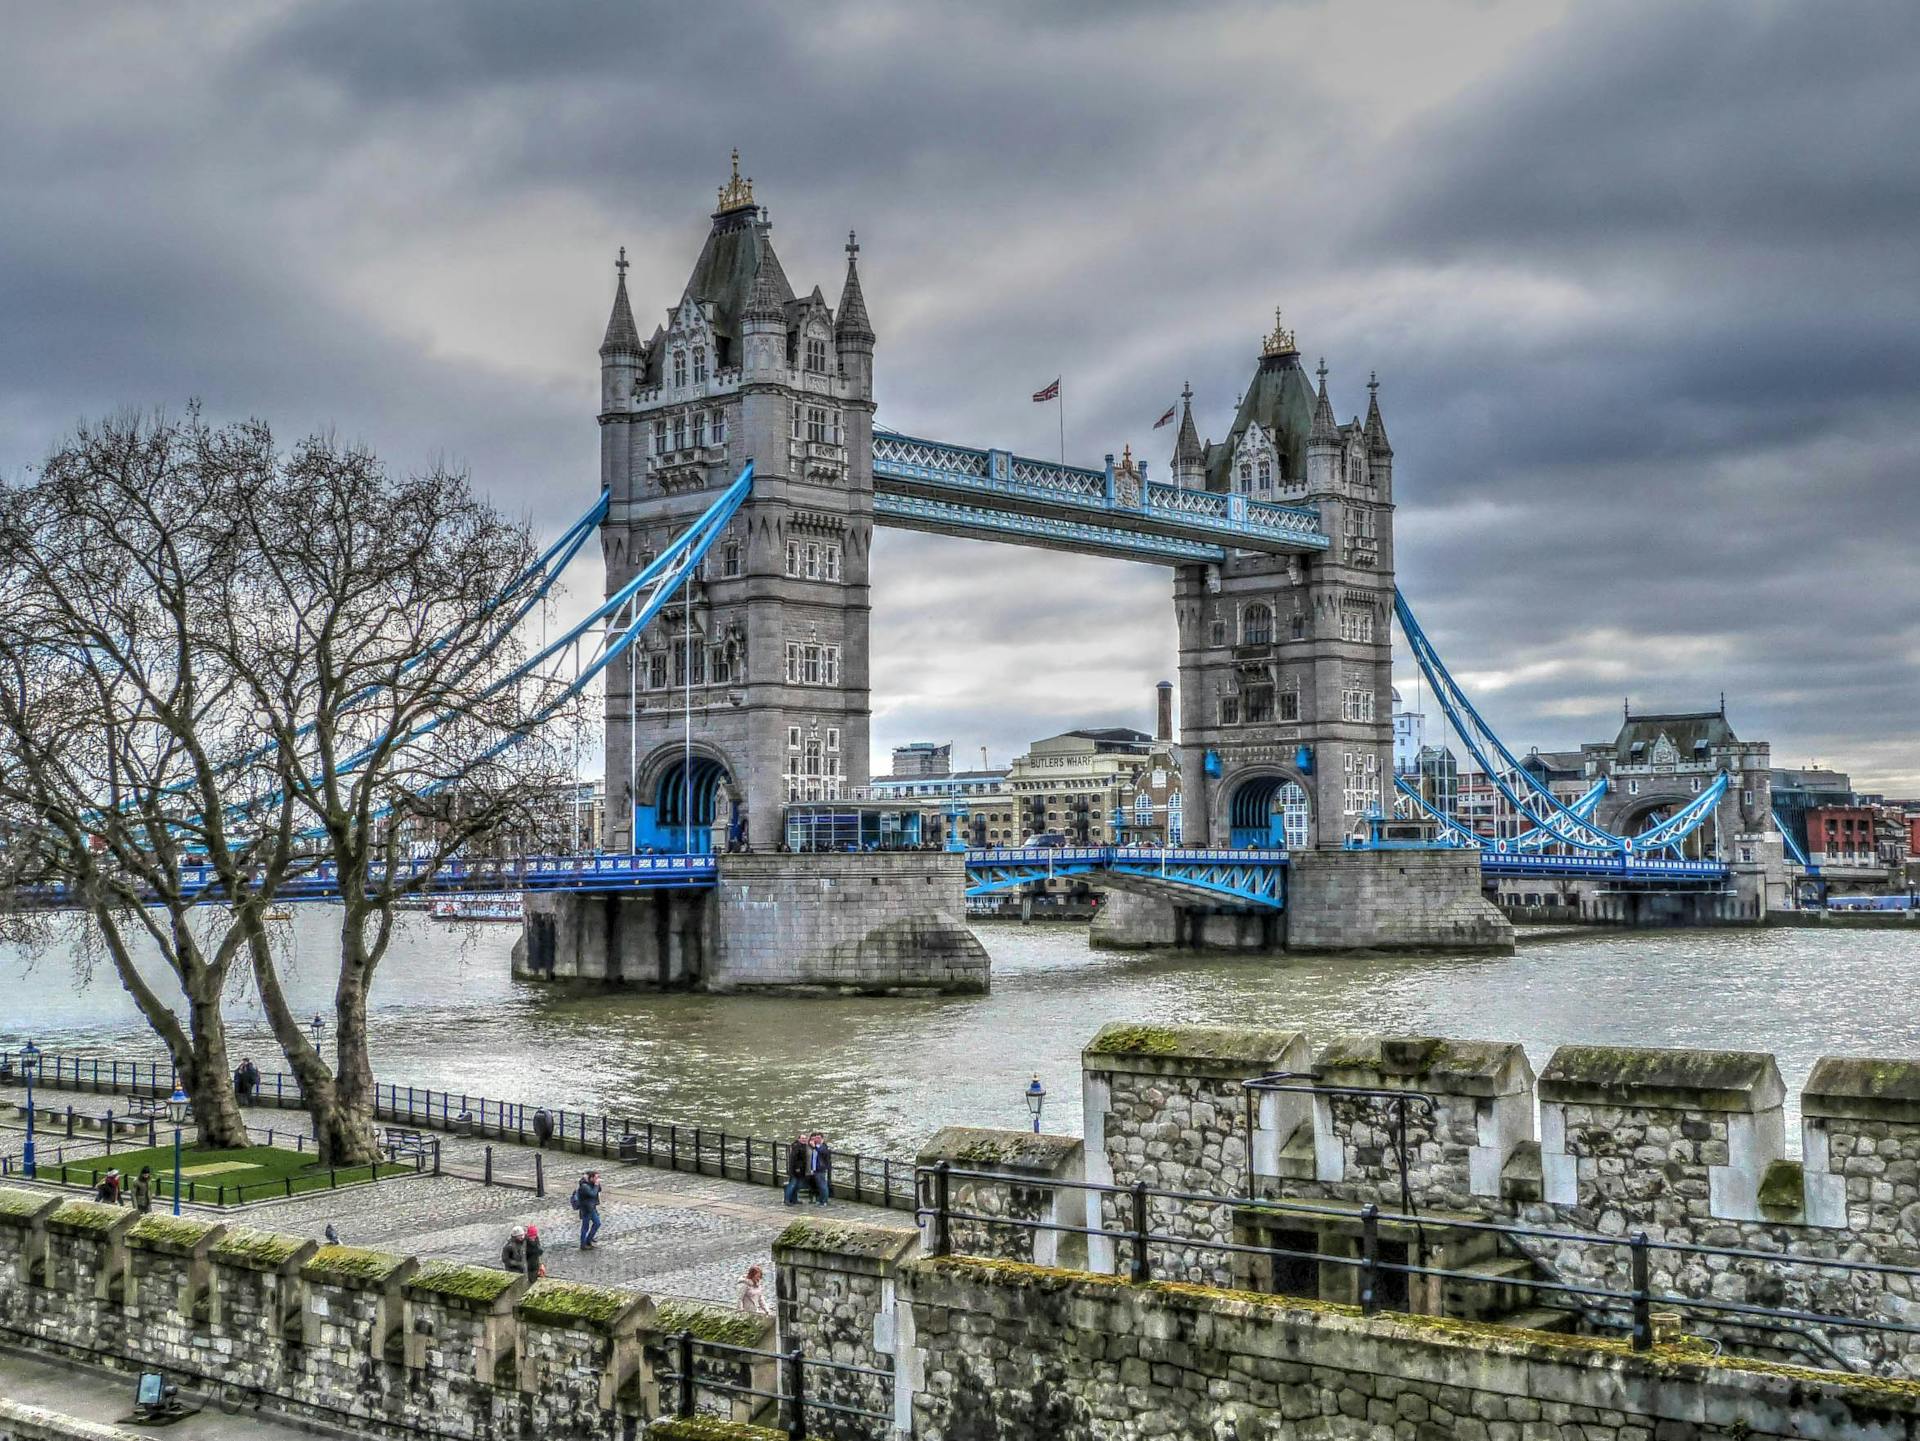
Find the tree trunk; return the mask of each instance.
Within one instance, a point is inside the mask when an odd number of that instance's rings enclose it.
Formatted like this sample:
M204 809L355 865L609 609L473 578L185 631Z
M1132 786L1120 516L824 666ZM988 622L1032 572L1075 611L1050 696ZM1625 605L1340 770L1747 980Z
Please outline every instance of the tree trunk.
M179 1083L192 1100L198 1145L209 1148L237 1148L249 1145L244 1116L233 1091L220 999L224 978L208 973L198 977L188 996L191 1048L186 1057L176 1056Z

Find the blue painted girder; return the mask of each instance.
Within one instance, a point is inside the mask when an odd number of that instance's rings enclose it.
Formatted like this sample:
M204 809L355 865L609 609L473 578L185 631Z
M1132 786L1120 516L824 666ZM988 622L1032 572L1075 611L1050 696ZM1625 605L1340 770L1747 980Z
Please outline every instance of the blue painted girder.
M1284 909L1287 856L1285 852L1181 847L994 847L967 851L968 896L985 895L1019 885L1070 876L1106 872L1235 903L1276 910Z

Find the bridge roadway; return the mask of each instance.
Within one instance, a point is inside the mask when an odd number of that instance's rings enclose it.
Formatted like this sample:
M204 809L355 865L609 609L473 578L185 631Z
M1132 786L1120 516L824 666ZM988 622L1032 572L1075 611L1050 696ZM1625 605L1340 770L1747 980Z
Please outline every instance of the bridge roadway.
M1149 889L1169 888L1263 909L1285 909L1288 855L1286 851L1188 847L1064 846L979 848L966 850L967 895L980 896L1038 881L1103 873L1131 880ZM724 858L699 853L538 856L447 862L431 873L427 863L407 862L399 875L421 878L420 895L448 895L540 891L609 894L712 887L717 881ZM1485 875L1614 879L1638 885L1697 887L1725 881L1729 868L1717 861L1669 860L1601 854L1587 855L1522 854L1487 851L1480 858ZM337 900L341 893L336 866L323 863L282 883L273 899L287 903ZM230 895L211 867L185 867L181 885L205 904L226 903ZM29 904L42 909L71 908L74 894L64 886L35 888L22 893Z

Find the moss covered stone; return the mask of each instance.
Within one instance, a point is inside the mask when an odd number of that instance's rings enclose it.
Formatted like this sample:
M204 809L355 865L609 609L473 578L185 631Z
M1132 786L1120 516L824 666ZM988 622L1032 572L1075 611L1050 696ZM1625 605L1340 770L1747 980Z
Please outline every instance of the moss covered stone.
M672 1419L656 1422L649 1428L648 1435L658 1441L784 1441L785 1432L708 1416L686 1419Z
M1816 1063L1802 1091L1802 1109L1805 1116L1909 1121L1920 1120L1920 1061L1884 1058L1826 1057Z
M1770 1163L1759 1186L1757 1198L1761 1210L1771 1216L1800 1213L1804 1203L1804 1168L1802 1162L1782 1159Z
M126 1233L129 1244L139 1248L178 1254L190 1253L222 1229L220 1224L162 1214L150 1213L144 1216Z
M74 1200L64 1202L48 1219L48 1226L65 1231L105 1234L133 1214L125 1208L101 1203Z
M537 1281L516 1303L516 1314L525 1320L556 1325L580 1324L599 1329L611 1326L641 1298L632 1293L605 1287L548 1278Z
M1785 1090L1773 1057L1766 1053L1670 1048L1640 1048L1570 1045L1558 1048L1539 1078L1538 1093L1542 1101L1595 1103L1645 1107L1750 1112L1768 1109L1781 1103Z
M0 1189L0 1222L26 1223L39 1216L55 1197L41 1192L12 1188Z
M409 1259L389 1253L347 1246L330 1245L321 1247L302 1265L301 1274L309 1280L367 1287L383 1285L398 1272L411 1263Z
M941 1129L922 1147L916 1159L919 1165L929 1165L944 1160L966 1169L990 1170L1013 1169L1051 1174L1083 1147L1079 1138L1041 1134L1030 1131L952 1126Z
M886 1227L839 1221L828 1221L809 1218L794 1220L775 1238L775 1251L786 1249L815 1250L844 1255L857 1255L884 1259L900 1254L916 1240L918 1231L899 1227Z
M1516 1043L1475 1041L1426 1036L1347 1035L1333 1038L1314 1055L1313 1070L1324 1081L1347 1073L1366 1077L1397 1078L1462 1094L1491 1095L1532 1082L1523 1048Z
M1084 1050L1084 1057L1135 1056L1247 1065L1264 1065L1277 1061L1299 1038L1298 1033L1257 1028L1148 1025L1112 1022L1102 1028Z
M217 1261L247 1269L271 1271L285 1266L312 1244L301 1238L278 1233L246 1228L235 1228L219 1239L209 1253Z
M519 1278L513 1273L498 1269L442 1260L428 1261L405 1282L406 1289L484 1307L490 1306L509 1290Z
M691 1332L696 1339L738 1346L755 1346L761 1342L768 1323L766 1318L753 1317L730 1307L709 1303L675 1300L661 1303L655 1312L655 1330L668 1334Z

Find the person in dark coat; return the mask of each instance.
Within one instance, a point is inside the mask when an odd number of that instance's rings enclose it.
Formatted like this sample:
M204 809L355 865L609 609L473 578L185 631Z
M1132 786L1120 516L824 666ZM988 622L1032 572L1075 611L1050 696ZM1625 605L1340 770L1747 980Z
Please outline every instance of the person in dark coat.
M153 1189L153 1174L150 1166L143 1166L133 1182L131 1190L131 1202L134 1209L141 1214L151 1213Z
M244 1059L234 1073L233 1081L236 1098L242 1105L250 1104L258 1090L260 1082L260 1072L250 1057Z
M503 1247L501 1258L503 1267L510 1272L526 1275L527 1267L527 1227L515 1225L510 1233L509 1239Z
M542 1107L534 1113L532 1124L538 1148L545 1150L553 1134L554 1127L551 1115Z
M589 1171L582 1176L572 1197L572 1203L580 1218L580 1246L582 1250L592 1249L601 1227L600 1205L602 1190L598 1171Z
M526 1229L525 1252L525 1273L530 1284L546 1274L543 1262L544 1248L536 1225L528 1225Z
M786 1160L787 1179L784 1192L785 1205L791 1206L798 1204L798 1192L803 1183L811 1184L812 1162L812 1150L807 1133L799 1134L788 1150Z
M817 1204L824 1205L830 1201L830 1171L832 1163L832 1152L822 1133L816 1132L809 1138L813 1155L812 1183Z

